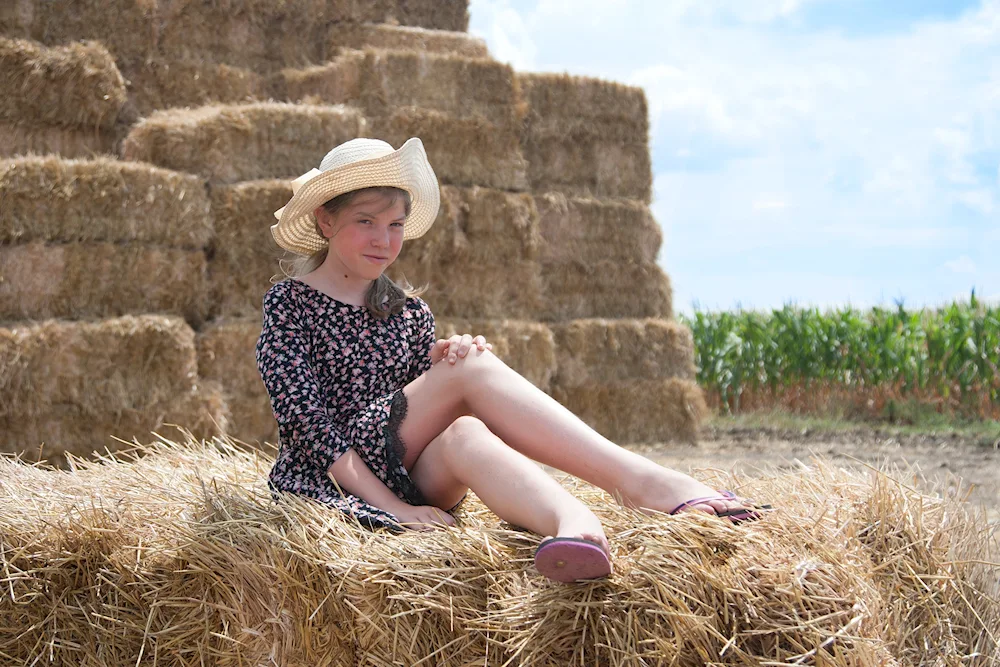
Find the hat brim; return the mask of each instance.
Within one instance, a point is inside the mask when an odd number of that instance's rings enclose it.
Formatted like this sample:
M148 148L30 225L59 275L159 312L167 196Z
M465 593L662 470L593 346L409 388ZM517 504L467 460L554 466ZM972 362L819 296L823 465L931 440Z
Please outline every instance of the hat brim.
M271 229L274 240L282 248L301 255L310 255L328 246L328 241L317 235L313 211L326 202L339 195L363 188L385 186L400 188L408 192L411 198L411 208L404 227L404 239L412 239L423 235L434 223L440 204L440 193L437 178L427 159L422 142L417 138L411 138L396 151L382 156L358 161L333 169L321 172L301 185L286 205L274 213L278 221Z

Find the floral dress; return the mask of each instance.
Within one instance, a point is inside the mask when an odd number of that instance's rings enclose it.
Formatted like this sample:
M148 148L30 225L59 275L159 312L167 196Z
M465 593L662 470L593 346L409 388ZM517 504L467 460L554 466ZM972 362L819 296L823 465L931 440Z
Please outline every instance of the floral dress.
M402 388L431 367L430 352L435 339L434 317L426 303L417 297L408 298L402 311L383 320L373 317L364 306L348 305L298 280L286 279L270 287L263 300L263 328L256 346L256 360L279 427L279 451L268 480L272 493L289 492L310 497L357 518L365 527L399 529L396 517L353 495L341 493L327 472L331 465L351 447L381 481L400 498L411 505L427 504L403 465L405 446L397 433L407 408Z

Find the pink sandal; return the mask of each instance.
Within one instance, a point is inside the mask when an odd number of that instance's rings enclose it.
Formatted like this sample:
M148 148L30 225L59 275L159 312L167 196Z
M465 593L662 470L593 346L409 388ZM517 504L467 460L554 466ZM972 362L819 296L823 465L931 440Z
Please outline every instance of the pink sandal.
M715 514L720 517L729 518L732 523L738 524L744 521L756 520L761 518L761 514L750 509L744 508L739 508L720 512L716 510ZM731 491L727 490L723 490L719 494L715 495L692 499L680 504L668 514L674 515L689 506L695 505L710 500L738 500L737 496ZM754 509L768 510L772 509L771 505L753 505Z
M581 580L597 579L611 575L611 562L602 548L594 542L578 538L556 537L544 541L536 550L534 557L535 566L539 573L552 580L566 583Z

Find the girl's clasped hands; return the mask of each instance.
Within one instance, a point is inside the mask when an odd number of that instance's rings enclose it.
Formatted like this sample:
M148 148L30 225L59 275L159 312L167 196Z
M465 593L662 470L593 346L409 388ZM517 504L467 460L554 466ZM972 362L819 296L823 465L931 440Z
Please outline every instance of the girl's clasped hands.
M447 339L440 339L436 341L431 351L431 359L432 365L446 359L450 364L456 364L459 359L465 357L474 345L481 352L488 350L492 351L493 346L481 335L473 336L469 334L460 335L456 334Z

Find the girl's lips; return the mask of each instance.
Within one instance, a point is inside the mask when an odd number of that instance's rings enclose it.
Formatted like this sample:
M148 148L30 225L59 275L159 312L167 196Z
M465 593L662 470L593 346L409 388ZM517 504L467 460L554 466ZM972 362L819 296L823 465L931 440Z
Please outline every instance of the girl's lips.
M382 263L387 261L389 259L386 257L381 257L367 254L363 256L370 261L378 263Z

